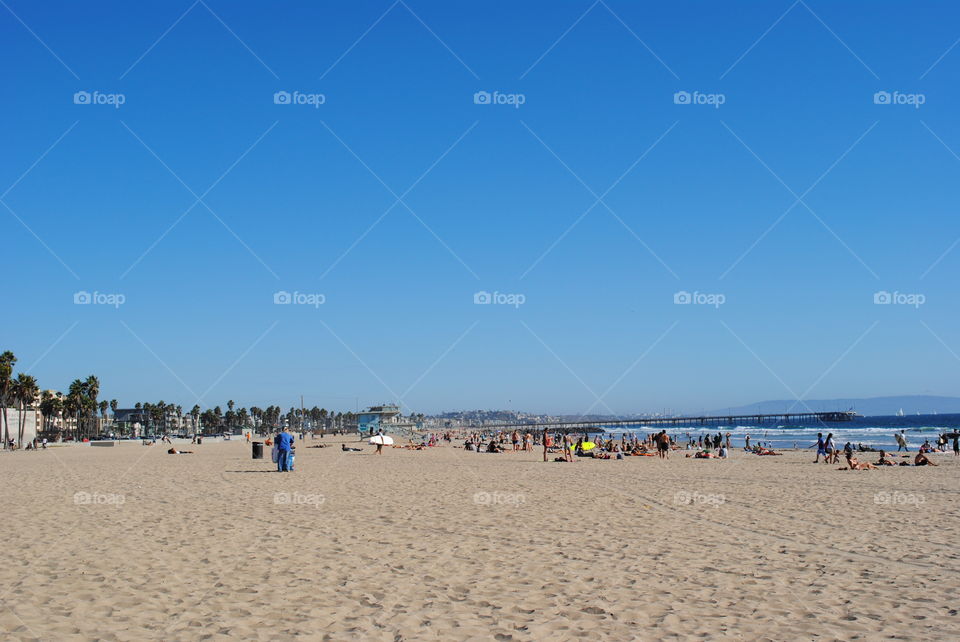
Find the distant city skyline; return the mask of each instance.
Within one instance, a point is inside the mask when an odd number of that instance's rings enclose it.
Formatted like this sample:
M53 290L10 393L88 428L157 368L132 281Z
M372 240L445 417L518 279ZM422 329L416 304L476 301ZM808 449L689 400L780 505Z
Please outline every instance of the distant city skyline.
M0 41L8 59L1 110L0 223L5 260L3 344L43 389L65 390L73 379L98 376L102 398L212 407L233 398L240 407L313 405L345 411L388 402L428 415L468 407L569 414L694 413L764 400L954 394L960 365L960 307L954 281L960 262L960 137L956 6L853 6L814 1L725 5L601 2L496 4L423 1L265 5L206 0L197 3L48 5L11 0L0 7Z

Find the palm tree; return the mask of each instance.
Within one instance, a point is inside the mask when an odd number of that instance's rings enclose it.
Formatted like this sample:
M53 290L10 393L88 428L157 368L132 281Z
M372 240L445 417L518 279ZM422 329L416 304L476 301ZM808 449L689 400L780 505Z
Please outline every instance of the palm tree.
M12 386L12 395L18 403L19 415L18 419L19 421L17 443L18 447L22 447L22 443L26 425L26 415L27 409L35 403L39 390L36 380L33 376L20 373Z
M40 408L43 418L43 429L45 432L50 430L50 426L53 419L61 415L64 408L63 398L59 393L55 394L48 391L43 391L40 404Z
M90 375L84 382L85 395L84 404L85 416L92 421L95 417L98 405L98 398L100 387L99 379L95 375Z
M201 413L200 406L195 404L190 413L193 419L193 428L195 434L198 428L198 424Z
M0 410L2 410L3 434L3 448L7 449L9 441L9 432L7 412L7 407L9 395L11 391L13 368L17 360L14 354L10 351L5 351L0 356Z
M112 399L109 403L109 405L112 415L112 422L115 426L116 422L116 415L118 407L118 402L116 399Z
M79 440L81 429L81 414L84 409L84 403L86 391L84 382L76 378L69 386L67 397L65 401L65 408L70 416L74 418L74 422L75 439Z
M99 402L99 408L101 416L101 431L104 424L105 424L107 411L109 407L109 403L106 399Z

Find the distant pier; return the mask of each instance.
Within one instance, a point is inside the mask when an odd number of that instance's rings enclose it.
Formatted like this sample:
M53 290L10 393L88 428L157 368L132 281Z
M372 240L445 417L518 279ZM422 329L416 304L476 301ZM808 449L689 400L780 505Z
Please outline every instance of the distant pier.
M597 432L606 431L612 428L625 427L648 426L665 428L674 427L716 426L746 424L754 425L775 424L811 424L845 422L851 421L859 415L852 411L835 411L833 412L818 412L713 416L679 417L658 417L623 420L543 422L472 425L461 426L461 428L492 429L547 429L572 432Z

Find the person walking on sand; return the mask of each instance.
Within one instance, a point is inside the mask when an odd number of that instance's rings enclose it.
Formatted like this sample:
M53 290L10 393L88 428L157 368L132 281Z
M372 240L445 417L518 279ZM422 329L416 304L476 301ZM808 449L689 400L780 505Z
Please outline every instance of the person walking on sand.
M745 449L748 450L750 449L750 439L751 439L749 434L745 434Z
M955 457L960 456L960 432L955 432L953 436L953 444L952 444L954 455ZM46 447L46 439L44 439L44 447Z
M835 463L839 463L839 452L833 439L832 433L828 433L825 443L825 448L826 454L825 463Z
M542 436L543 452L543 461L546 462L548 461L548 449L551 444L551 439L547 428L544 428Z
M895 438L898 444L898 452L902 450L909 452L908 444L905 435L905 431L901 430L899 434L895 433Z
M818 432L817 437L817 441L815 445L817 449L817 451L814 463L819 463L819 459L822 454L826 458L825 442L822 433Z
M275 441L278 456L277 458L278 472L290 472L289 460L294 442L294 438L292 434L291 435L286 428L276 436Z
M658 452L658 456L662 459L668 458L670 439L665 430L662 430L656 437L656 441Z

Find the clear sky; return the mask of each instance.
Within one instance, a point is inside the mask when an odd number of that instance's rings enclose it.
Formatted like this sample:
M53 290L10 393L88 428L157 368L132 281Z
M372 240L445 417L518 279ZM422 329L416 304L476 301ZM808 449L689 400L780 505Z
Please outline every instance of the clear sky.
M97 374L107 399L210 405L293 405L302 393L307 404L343 409L396 400L415 411L504 408L563 413L716 409L771 398L820 398L910 394L956 394L960 360L957 280L960 228L959 9L955 3L851 2L432 2L35 2L0 1L0 145L0 231L4 256L2 342L45 388L65 388L73 378ZM273 303L277 292L298 293L291 304ZM477 292L490 292L490 304L475 304ZM92 303L74 303L86 291Z

